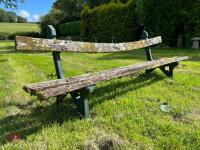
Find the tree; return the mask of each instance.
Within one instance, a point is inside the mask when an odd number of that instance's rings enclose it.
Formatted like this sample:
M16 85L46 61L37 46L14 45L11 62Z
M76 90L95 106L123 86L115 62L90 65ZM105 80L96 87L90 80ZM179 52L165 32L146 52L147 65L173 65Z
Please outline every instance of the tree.
M58 10L54 8L48 13L48 14L42 17L41 16L40 23L41 35L44 37L48 36L47 35L47 26L50 25L54 25L52 26L57 27L58 24L62 21L63 17L63 13Z
M13 23L16 22L17 18L17 17L16 13L9 11L8 12L2 9L0 9L0 22L9 22Z
M80 20L81 10L82 12L83 6L85 3L85 1L83 0L57 0L53 5L53 7L61 11L62 12L63 12L64 17L63 15L64 19L65 17L64 22L79 20Z
M0 22L6 22L7 17L6 16L6 11L2 9L0 9Z
M101 6L100 5L108 3L112 1L115 2L119 2L126 3L129 1L127 0L87 0L87 4L91 7L89 8L93 8L97 6Z
M27 23L27 21L28 23L27 18L24 18L20 16L17 16L17 22L20 23Z
M15 23L17 20L17 16L15 12L8 11L7 13L7 17L10 23Z
M0 0L0 4L4 4L6 6L4 7L11 8L16 8L17 7L17 3L20 2L24 2L24 0Z
M169 44L171 46L176 46L176 41L178 36L182 35L183 39L184 40L186 45L190 40L190 39L193 35L194 37L195 29L200 22L200 0L186 0L188 1L179 0L173 1L175 0L141 0L143 1L142 5L143 5L141 10L143 10L142 14L140 16L141 19L145 24L149 31L151 31L154 36L159 35L161 34L163 38L165 43Z

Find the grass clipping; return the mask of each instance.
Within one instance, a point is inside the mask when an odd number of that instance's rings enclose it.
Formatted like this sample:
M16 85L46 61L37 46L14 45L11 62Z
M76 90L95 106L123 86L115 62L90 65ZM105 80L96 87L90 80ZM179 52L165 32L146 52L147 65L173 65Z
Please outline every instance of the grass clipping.
M100 132L96 134L94 139L90 140L87 140L85 145L85 149L88 150L117 150L126 149L126 148L129 144L130 143L124 140L116 134L107 134L103 132Z

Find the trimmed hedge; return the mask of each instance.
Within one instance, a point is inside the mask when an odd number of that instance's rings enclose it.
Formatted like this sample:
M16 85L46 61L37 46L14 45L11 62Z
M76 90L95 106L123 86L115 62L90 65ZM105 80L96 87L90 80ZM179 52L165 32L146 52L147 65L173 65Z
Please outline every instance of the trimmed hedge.
M9 34L8 37L9 40L14 40L15 38L15 36L25 36L29 37L40 38L41 36L42 35L38 32L19 32L17 33Z
M3 32L0 32L0 40L7 40L8 34Z
M80 35L80 21L72 21L74 22L70 22L59 25L58 30L59 34L63 36L75 36Z
M0 33L0 40L15 40L16 35L19 36L25 36L38 38L41 37L40 33L38 32L19 32L15 33L9 33L11 34L7 33Z
M136 34L139 27L139 23L138 19L136 15L136 5L134 1L135 0L130 0L125 4L124 4L120 2L115 3L113 1L108 4L105 4L100 6L93 9L91 9L87 6L86 5L83 11L82 10L81 19L81 36L85 37L88 41L93 41L95 40L99 42L111 42L112 38L117 42L123 42L132 41L136 40L138 35Z

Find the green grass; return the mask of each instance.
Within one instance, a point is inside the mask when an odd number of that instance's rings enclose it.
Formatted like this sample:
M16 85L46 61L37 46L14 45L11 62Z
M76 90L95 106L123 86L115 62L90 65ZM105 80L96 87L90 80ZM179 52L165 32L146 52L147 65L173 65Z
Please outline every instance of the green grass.
M0 51L4 51L13 50L14 44L14 42L12 41L1 41L0 44Z
M9 34L23 32L33 32L31 31L35 32L39 32L39 26L37 24L29 23L0 23L0 33L7 33Z
M35 54L16 52L11 50L0 52L0 127L0 144L2 149L83 149L90 146L108 149L104 147L106 143L111 146L113 144L120 149L199 149L200 145L200 50L162 49L153 49L154 57L189 56L191 60L182 62L175 70L175 75L173 80L166 77L158 70L150 75L146 75L142 72L136 75L113 80L96 85L96 91L91 95L90 102L90 106L92 119L81 119L70 97L63 101L58 112L56 111L55 100L53 99L41 102L35 97L31 97L22 90L23 85L30 83L56 78L52 58L50 53ZM145 54L143 49L130 52L107 54L86 54L62 53L63 63L66 77L118 67L145 61ZM19 132L22 138L20 142L14 143L9 143L8 135L13 132ZM164 103L170 104L171 110L168 114L161 111L160 105ZM6 43L0 43L0 51L6 49L1 47Z

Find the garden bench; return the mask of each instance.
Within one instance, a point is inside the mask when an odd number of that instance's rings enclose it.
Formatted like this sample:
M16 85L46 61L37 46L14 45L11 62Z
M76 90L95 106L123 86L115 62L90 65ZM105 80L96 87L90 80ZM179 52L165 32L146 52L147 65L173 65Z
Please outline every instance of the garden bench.
M134 42L122 43L98 43L84 42L61 40L56 40L56 32L52 25L48 25L48 39L26 37L22 36L16 36L16 50L24 51L45 52L52 52L54 62L57 75L57 80L48 81L26 85L24 86L24 90L32 95L36 95L40 99L47 99L51 97L57 97L57 104L66 97L67 93L70 93L76 104L79 111L83 116L88 117L90 116L88 98L91 92L93 91L95 84L105 81L130 75L140 71L146 71L146 73L150 73L157 68L161 69L161 71L169 77L173 77L173 71L180 61L189 59L187 56L181 57L164 58L156 60L153 59L151 51L150 46L163 42L160 36L153 38L148 38L148 33L145 31L143 31L142 40ZM61 52L98 53L106 53L128 51L137 49L146 48L147 62L116 68L109 70L77 76L69 78L65 78L63 72L60 55Z

